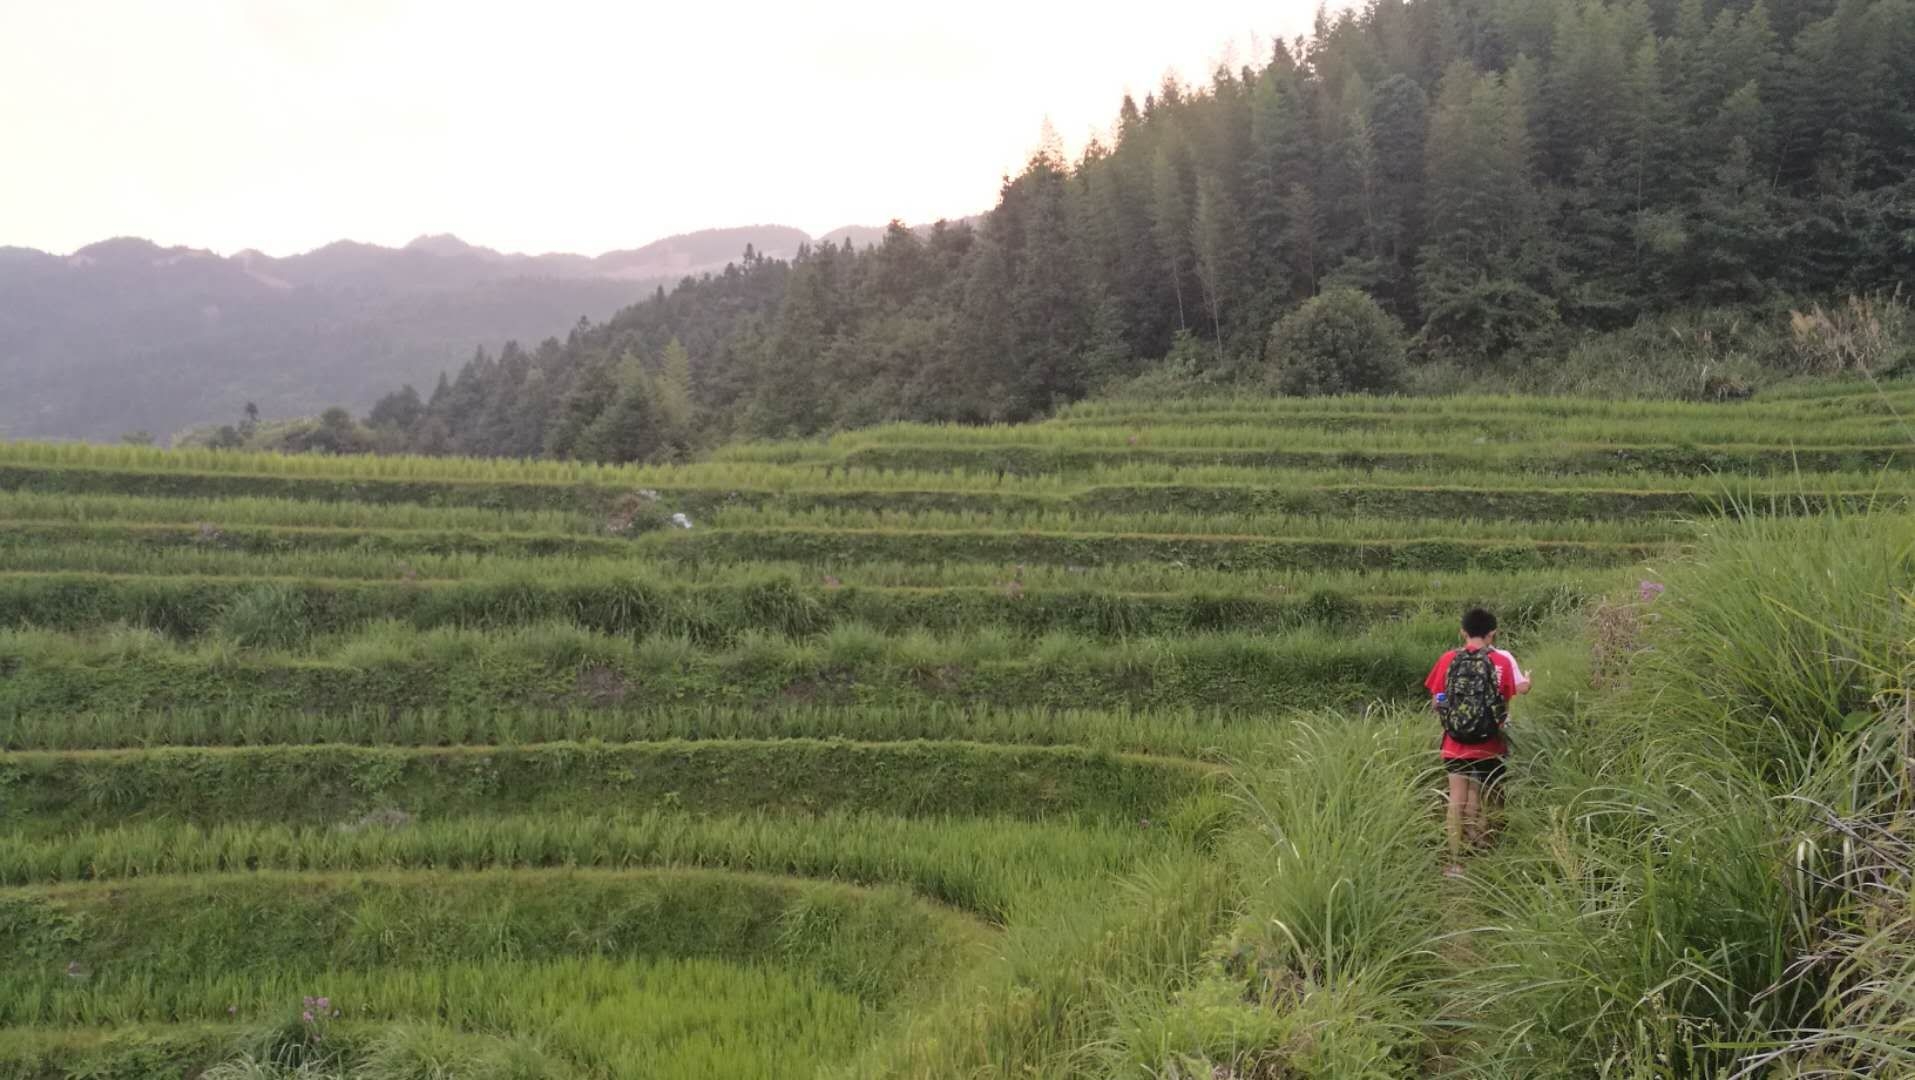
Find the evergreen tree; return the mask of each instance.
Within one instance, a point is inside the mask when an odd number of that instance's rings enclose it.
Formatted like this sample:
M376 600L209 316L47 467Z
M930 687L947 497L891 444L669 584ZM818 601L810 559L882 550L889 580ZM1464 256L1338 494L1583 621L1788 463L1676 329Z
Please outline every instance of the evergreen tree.
M1212 176L1199 178L1193 225L1196 276L1200 282L1221 365L1225 346L1224 311L1233 298L1241 280L1241 215L1226 186Z
M1378 301L1406 322L1416 314L1413 274L1414 255L1421 238L1424 185L1425 140L1428 121L1428 97L1422 87L1407 75L1397 74L1384 82L1371 94L1369 128L1375 150L1378 178L1375 214L1378 252L1386 276L1375 285Z
M1187 301L1186 282L1192 263L1190 244L1192 217L1191 199L1182 166L1173 147L1159 147L1152 171L1153 238L1163 263L1164 278L1176 300L1177 330L1188 330L1190 313Z
M1426 321L1424 331L1433 343L1468 354L1499 353L1554 318L1554 304L1527 283L1534 255L1524 245L1533 235L1535 196L1529 173L1526 100L1518 72L1502 77L1481 74L1459 62L1444 76L1428 142L1429 234L1418 265L1419 290Z
M585 442L584 437L618 391L618 377L615 365L606 357L594 356L582 360L561 400L554 419L545 436L545 452L554 457L593 459L596 447Z
M656 399L654 382L638 356L627 353L616 366L615 396L579 436L578 456L592 460L617 463L641 462L659 459L666 447Z
M376 403L367 418L367 426L377 429L398 432L408 431L418 423L425 410L425 406L418 393L409 383L399 390L385 396Z

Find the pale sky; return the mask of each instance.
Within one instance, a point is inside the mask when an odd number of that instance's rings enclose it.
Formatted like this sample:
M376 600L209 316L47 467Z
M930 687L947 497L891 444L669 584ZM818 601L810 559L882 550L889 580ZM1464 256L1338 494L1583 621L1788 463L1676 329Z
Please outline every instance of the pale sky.
M700 228L761 223L791 224L815 234L843 225L958 216L990 208L1001 176L1027 159L1048 116L1074 152L1092 131L1107 132L1127 88L1141 100L1169 69L1202 83L1220 59L1263 64L1270 40L1308 31L1316 0L1181 0L1175 3L920 0L587 2L555 0L0 0L0 242L63 253L108 236L135 235L227 253L250 247L283 256L342 238L396 245L423 233L447 232L505 251L601 253Z

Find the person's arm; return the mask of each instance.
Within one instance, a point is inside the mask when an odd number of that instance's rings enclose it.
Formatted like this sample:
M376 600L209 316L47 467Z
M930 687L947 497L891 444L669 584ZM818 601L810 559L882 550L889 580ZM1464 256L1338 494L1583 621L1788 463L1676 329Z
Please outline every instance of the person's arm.
M1433 712L1440 711L1435 697L1443 691L1450 653L1445 653L1436 663L1431 670L1425 681L1425 686L1430 696L1430 707Z
M1518 695L1527 694L1531 688L1531 682L1512 653L1506 650L1498 650L1502 656L1508 659L1514 682L1514 693Z

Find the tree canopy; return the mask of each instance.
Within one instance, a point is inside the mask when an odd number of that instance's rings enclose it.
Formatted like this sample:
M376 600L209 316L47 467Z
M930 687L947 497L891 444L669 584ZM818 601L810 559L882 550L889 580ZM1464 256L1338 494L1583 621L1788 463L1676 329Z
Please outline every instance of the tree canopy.
M1553 335L1620 328L1674 310L1870 292L1910 281L1915 264L1915 0L1372 0L1360 11L1322 19L1311 38L1278 43L1260 64L1218 69L1202 87L1169 80L1141 101L1121 101L1112 139L1067 162L1049 139L979 221L916 231L896 225L864 249L826 242L783 262L754 255L528 352L516 345L478 356L424 399L408 387L380 404L368 421L392 447L417 451L664 460L720 437L801 435L888 419L999 421L1026 418L1153 367L1182 339L1179 356L1218 371L1262 371L1277 321L1326 290L1360 289L1411 333L1417 356L1475 361L1534 350Z

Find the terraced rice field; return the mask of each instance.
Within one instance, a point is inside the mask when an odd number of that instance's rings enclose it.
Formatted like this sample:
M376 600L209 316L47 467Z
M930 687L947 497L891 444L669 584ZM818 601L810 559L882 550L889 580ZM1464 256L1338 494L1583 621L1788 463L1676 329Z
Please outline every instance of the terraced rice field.
M813 443L737 447L709 462L662 469L424 459L291 458L72 446L0 445L0 1078L193 1076L265 1063L380 1076L701 1077L1076 1075L1086 1071L1127 993L1162 987L1214 944L1243 897L1224 851L1253 761L1292 740L1296 720L1409 703L1466 605L1491 605L1521 655L1559 613L1697 542L1738 512L1905 505L1915 489L1915 456L1894 413L1915 411L1915 396L1827 390L1720 407L1515 399L1109 402L1021 428L886 427Z

